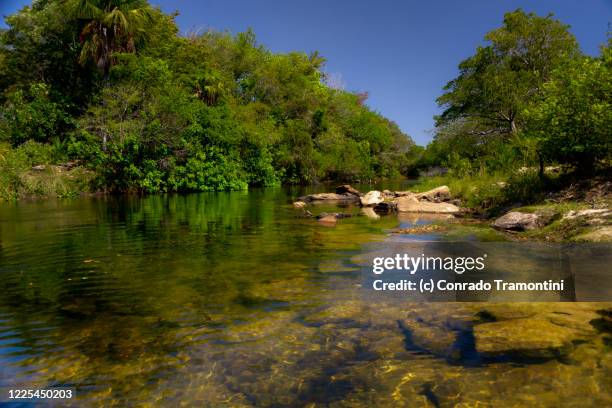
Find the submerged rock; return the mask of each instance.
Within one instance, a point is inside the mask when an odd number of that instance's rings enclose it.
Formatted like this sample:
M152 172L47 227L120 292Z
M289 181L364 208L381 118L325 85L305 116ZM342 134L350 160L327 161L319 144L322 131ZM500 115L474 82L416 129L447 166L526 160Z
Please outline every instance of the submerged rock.
M414 348L442 357L450 357L453 353L454 349L454 345L457 339L457 332L449 328L448 325L427 323L421 320L413 320L407 319L400 322L400 328L405 332L407 347Z
M521 231L535 229L541 227L543 223L538 215L533 213L525 213L514 211L506 214L494 221L492 225L495 228L504 230Z
M319 214L316 218L320 223L327 224L335 224L338 219L347 218L352 217L352 214L344 213L324 213L326 212Z
M360 202L363 207L367 207L374 206L377 204L381 203L384 199L383 194L379 191L374 190L369 192L360 198Z
M302 201L297 201L293 203L294 208L300 209L305 207L306 205L306 203Z
M323 224L334 225L336 224L337 220L337 218L332 214L323 214L318 216L317 217L317 221Z
M548 320L539 318L519 318L489 323L479 324L474 327L474 334L476 345L476 350L486 356L495 356L511 354L534 358L551 358L568 353L572 348L572 342L584 338L579 331L552 323Z

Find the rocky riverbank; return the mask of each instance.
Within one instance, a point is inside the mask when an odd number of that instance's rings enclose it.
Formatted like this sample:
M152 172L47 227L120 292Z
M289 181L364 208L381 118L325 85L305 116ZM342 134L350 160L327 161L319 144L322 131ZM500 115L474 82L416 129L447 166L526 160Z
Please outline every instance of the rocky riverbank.
M607 187L597 200L585 201L572 201L550 202L543 205L510 209L504 215L482 221L489 222L491 227L506 234L507 238L512 240L531 239L558 241L612 242L612 212L610 205L612 195ZM454 197L448 186L440 186L424 192L375 190L364 193L349 185L341 185L332 193L320 193L303 196L293 203L294 207L302 210L303 216L316 218L322 224L333 225L339 219L350 217L350 213L322 213L315 216L307 207L323 203L360 206L362 214L371 218L378 218L383 215L395 213L436 214L445 215L450 219L457 217L468 218L473 214L478 213L476 209L463 207L461 199Z

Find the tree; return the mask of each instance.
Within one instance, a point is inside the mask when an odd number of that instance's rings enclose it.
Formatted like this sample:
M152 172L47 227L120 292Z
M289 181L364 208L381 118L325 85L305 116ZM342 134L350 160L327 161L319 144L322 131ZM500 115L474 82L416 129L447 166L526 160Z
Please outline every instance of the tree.
M582 57L569 62L552 73L552 80L544 86L541 98L525 111L527 119L527 133L538 141L538 147L544 159L554 162L575 165L580 172L587 173L591 172L600 160L612 159L612 139L611 135L612 123L612 51L610 41L607 46L603 47L600 58Z
M541 91L543 84L550 78L551 72L565 60L579 54L577 43L567 26L549 16L540 17L532 13L528 14L519 9L504 15L504 26L488 33L484 38L490 44L478 48L475 55L461 62L459 66L460 75L445 86L445 92L438 100L438 104L445 110L437 119L437 125L460 119L477 120L482 127L477 131L482 134L500 134L505 135L518 132L522 123L521 113L529 101L535 99Z
M14 145L18 145L30 139L40 142L47 142L62 134L62 131L71 126L72 118L67 115L60 105L52 101L49 96L49 86L43 83L31 85L30 89L25 92L20 89L8 94L6 102L0 115L0 140L6 139Z
M108 77L109 69L116 62L112 54L122 52L135 52L137 44L146 36L146 29L151 20L151 8L145 0L69 0L70 9L76 18L83 21L84 25L80 33L80 41L82 45L79 60L81 64L85 64L88 60L92 60L104 76Z
M2 66L0 70L0 101L16 89L29 90L32 84L44 83L49 85L49 98L68 107L72 113L88 103L91 96L96 73L86 69L78 64L79 46L78 40L79 24L75 19L69 17L64 2L39 0L6 18L7 29L0 32L0 62Z

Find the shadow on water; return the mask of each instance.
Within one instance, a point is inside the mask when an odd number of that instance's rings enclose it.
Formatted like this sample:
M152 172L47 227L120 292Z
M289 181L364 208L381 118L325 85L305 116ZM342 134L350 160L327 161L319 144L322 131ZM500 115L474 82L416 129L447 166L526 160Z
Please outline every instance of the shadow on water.
M404 342L406 350L417 355L430 356L444 360L447 364L465 367L485 367L490 364L494 364L505 363L517 366L524 366L534 364L541 364L553 360L562 361L562 355L547 357L533 357L511 351L493 356L485 355L477 351L476 346L476 341L472 326L457 327L449 328L454 332L455 340L450 348L442 352L437 352L423 345L417 345L413 338L411 329L405 325L402 321L398 320L397 323L399 328L404 336Z

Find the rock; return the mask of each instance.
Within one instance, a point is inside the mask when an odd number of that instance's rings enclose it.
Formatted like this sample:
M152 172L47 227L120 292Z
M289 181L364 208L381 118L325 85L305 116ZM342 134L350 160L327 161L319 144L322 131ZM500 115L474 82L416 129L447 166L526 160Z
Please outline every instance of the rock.
M554 209L550 208L547 208L536 211L535 213L538 217L538 223L542 226L548 225L549 224L556 220L560 217L560 213Z
M450 189L446 186L441 186L422 193L415 194L416 197L421 200L426 200L432 202L437 202L446 201L451 199L451 194Z
M404 208L407 208L408 204L419 203L419 201L415 196L411 194L411 195L398 196L398 197L395 201L395 202L397 206L397 210L401 212L406 211Z
M445 357L450 357L453 351L453 347L456 341L457 333L444 325L429 324L424 322L408 320L404 320L399 322L401 328L404 332L407 338L408 346L423 350L438 356Z
M598 217L596 218L605 217L612 217L612 211L609 209L587 209L585 210L576 211L574 210L570 211L563 216L563 220L570 220L578 218L587 218Z
M492 225L495 228L505 230L521 231L535 229L543 226L537 214L531 213L515 212L510 212L497 219Z
M407 223L411 224L416 225L423 223L428 223L445 222L455 218L454 214L447 214L425 213L404 212L400 212L398 215L398 220L403 223Z
M362 193L350 185L346 184L348 185L343 185L336 187L336 194L348 194L353 195L358 197L362 196Z
M383 194L379 191L374 190L369 192L360 198L360 202L363 207L375 206L377 204L383 201Z
M300 209L305 207L306 205L306 203L302 201L297 201L293 203L294 208Z
M382 202L378 204L374 207L374 211L378 213L384 214L388 214L397 211L397 203L395 202Z
M552 358L569 352L572 348L572 342L584 338L579 331L554 324L545 319L535 318L520 318L496 322L479 324L474 327L474 334L477 352L490 356L497 356L507 354L511 354L535 358Z
M383 190L382 193L384 198L394 198L396 197L395 192L393 192L389 190Z
M425 201L418 201L414 196L398 197L397 204L397 208L399 212L433 213L446 214L456 214L461 212L461 208L449 203L437 203Z
M32 170L37 171L42 171L46 169L46 166L44 165L37 165L32 167Z
M372 207L363 207L361 210L363 214L367 217L371 219L379 219L380 217L381 216L377 214Z
M352 194L323 193L316 193L318 194L313 194L298 198L298 201L302 201L306 203L320 201L332 201L351 202L355 202L359 201L359 197Z
M503 303L499 304L492 303L485 308L479 311L476 315L484 322L494 322L513 319L529 318L537 314L537 309L539 305L530 303L516 303L509 305Z
M394 196L397 197L412 196L416 194L411 191L396 191L395 193L394 191Z
M319 214L316 218L318 221L324 224L335 224L338 219L347 218L352 217L352 214L344 213L324 213L326 212Z
M78 161L71 161L59 164L58 167L62 168L64 170L70 170L76 167L80 164L80 161L76 160Z
M605 226L596 228L586 233L580 234L573 239L577 241L600 242L612 242L612 226Z
M296 215L296 218L313 218L313 214L309 211L304 209L300 215Z
M330 214L324 213L316 217L318 221L318 222L328 225L335 225L337 221L337 219L334 214Z

